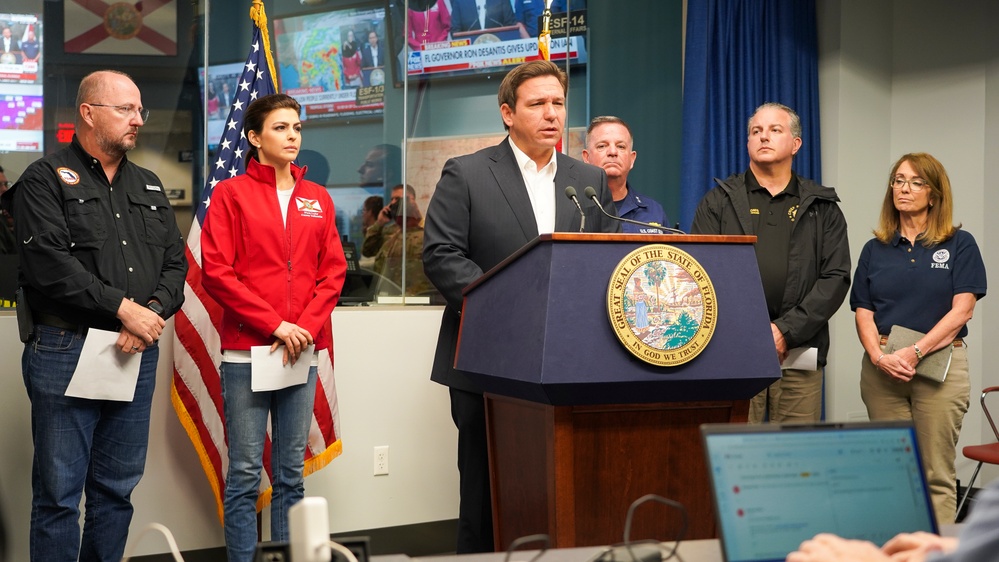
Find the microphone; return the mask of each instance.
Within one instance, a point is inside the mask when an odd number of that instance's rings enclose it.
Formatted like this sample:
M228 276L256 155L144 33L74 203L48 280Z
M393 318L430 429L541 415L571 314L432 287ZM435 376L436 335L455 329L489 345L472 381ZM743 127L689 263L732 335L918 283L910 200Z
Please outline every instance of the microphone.
M652 223L647 223L625 218L610 214L603 208L597 196L595 189L591 186L587 186L584 190L584 196L594 202L603 215L614 220L658 230L663 233L687 234L681 230Z
M580 227L579 232L583 232L585 227L585 222L586 218L585 214L582 209L577 197L577 193L576 189L572 186L568 186L565 190L565 194L575 205L579 211L581 218L581 223Z

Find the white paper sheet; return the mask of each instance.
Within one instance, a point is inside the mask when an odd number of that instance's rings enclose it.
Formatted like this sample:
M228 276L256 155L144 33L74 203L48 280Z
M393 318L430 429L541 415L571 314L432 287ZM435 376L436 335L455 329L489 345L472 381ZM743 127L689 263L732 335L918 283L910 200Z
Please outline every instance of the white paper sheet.
M289 361L287 365L282 365L284 350L281 346L271 354L269 346L251 346L251 388L253 392L278 390L296 385L303 384L307 381L315 346L310 344L302 353L294 365Z
M141 353L130 354L122 352L116 345L120 333L90 328L83 345L79 362L65 393L66 396L98 400L108 400L129 402L133 400L141 362Z
M800 347L790 349L786 358L781 365L781 369L817 370L817 357L818 349L813 347L806 348Z

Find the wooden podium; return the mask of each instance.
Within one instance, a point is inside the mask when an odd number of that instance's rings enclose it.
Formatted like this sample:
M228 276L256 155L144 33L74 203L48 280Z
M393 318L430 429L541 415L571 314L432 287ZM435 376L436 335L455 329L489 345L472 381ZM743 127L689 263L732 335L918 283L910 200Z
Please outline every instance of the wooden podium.
M718 236L555 233L538 238L466 288L456 367L474 373L485 394L496 550L504 550L518 536L548 533L555 548L621 543L629 504L645 494L654 493L683 503L691 521L685 539L711 538L717 535L699 426L704 423L745 422L748 412L748 399L780 377L751 236ZM677 367L660 367L638 360L619 342L609 323L606 287L623 256L647 244L668 244L689 253L710 276L718 301L717 325L711 341L695 359ZM636 511L630 538L670 540L680 521L675 512L657 504Z

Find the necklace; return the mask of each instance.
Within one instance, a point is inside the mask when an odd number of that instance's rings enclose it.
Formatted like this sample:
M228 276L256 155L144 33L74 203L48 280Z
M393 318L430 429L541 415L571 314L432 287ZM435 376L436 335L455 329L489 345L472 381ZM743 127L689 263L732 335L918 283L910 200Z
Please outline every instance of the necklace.
M423 33L424 39L428 35L429 31L430 11L430 4L428 4L424 12L424 16L425 16Z

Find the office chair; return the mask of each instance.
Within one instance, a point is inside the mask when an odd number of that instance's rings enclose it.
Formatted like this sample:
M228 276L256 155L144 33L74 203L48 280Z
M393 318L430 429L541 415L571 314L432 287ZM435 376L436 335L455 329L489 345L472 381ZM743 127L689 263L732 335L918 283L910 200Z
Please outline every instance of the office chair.
M978 445L967 446L962 449L962 452L965 457L979 462L968 485L957 507L957 513L960 513L967 499L981 468L984 463L999 465L999 432L987 407L986 402L986 397L988 394L999 390L999 386L985 388L982 392L980 400L983 410L996 438L997 442Z

